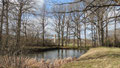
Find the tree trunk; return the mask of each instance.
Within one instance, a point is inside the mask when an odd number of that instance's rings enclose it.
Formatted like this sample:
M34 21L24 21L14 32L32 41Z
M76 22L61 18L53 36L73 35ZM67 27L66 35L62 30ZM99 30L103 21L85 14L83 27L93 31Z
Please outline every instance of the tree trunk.
M104 46L104 33L103 22L101 22L101 45Z
M62 33L62 46L64 46L64 29L65 17L65 13L63 16L62 25L62 29L61 27Z
M79 35L80 32L79 31L80 26L79 28L79 24L78 21L76 27L77 25L77 45L79 48L79 41L80 43L79 38L80 40Z
M86 23L84 23L84 30L85 42L85 48L86 46Z
M43 17L42 29L43 30L42 34L42 41L43 39L42 43L43 41L43 46L45 46L44 42L45 44L44 40L45 41L44 39L44 35L45 31L44 30L45 30L44 25L44 19Z
M1 18L0 31L0 49L2 46L2 34L3 24L4 20L3 22L4 12L4 7L5 5L4 0L2 0L2 9L1 14Z
M93 45L94 41L94 39L93 36L94 38L93 34L94 36L93 29L94 31L93 27L94 27L92 23L91 24L91 29L92 41L92 45L94 48L94 43Z
M69 20L67 23L67 27L66 38L66 47L68 44L68 40L69 28Z
M117 22L115 17L115 19L114 30L114 46L118 46L116 45L117 39L116 33L117 27L116 29Z
M61 19L59 15L59 20L58 27L59 31L58 32L58 46L60 46L60 39L61 41L60 37L61 27L60 29L61 23Z
M8 11L9 5L9 0L8 0L6 4L6 41L5 46L8 46L9 34L9 25L8 20L9 16L8 18L8 13L9 9Z
M43 46L45 46L45 20L46 10L46 6L44 5L43 13L42 24L42 41L43 39L42 43L43 41Z
M17 30L17 37L16 35L17 39L16 46L18 49L20 46L20 39L21 27L21 22L22 12L23 4L21 2L20 5L18 17Z
M75 36L76 36L74 31L74 35L73 46L75 46Z
M114 29L114 46L118 46L116 45L117 41L116 30L118 29L116 28L117 22L117 18L115 16L115 20ZM116 16L115 10L115 6L114 9L114 15Z
M106 25L106 46L108 46L108 25ZM108 23L107 21L106 23Z

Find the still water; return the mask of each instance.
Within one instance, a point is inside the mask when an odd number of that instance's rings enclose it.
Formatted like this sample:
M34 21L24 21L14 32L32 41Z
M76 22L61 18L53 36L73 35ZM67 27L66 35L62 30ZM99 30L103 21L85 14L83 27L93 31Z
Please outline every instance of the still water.
M47 60L48 59L52 60L56 59L60 59L61 57L61 59L69 57L76 57L77 58L84 54L86 51L84 50L80 50L66 49L59 49L55 50L47 51L31 54L26 55L31 58L34 58L38 60L43 59Z

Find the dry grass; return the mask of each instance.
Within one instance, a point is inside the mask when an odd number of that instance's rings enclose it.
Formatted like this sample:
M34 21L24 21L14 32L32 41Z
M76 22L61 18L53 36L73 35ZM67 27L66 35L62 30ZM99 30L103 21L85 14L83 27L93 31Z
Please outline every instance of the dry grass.
M77 59L76 58L72 58L70 57L63 59L57 59L53 61L49 60L45 61L46 60L42 59L39 61L38 61L35 59L30 58L16 57L11 57L3 56L5 57L1 57L0 64L0 68L58 68L62 65L73 61Z
M94 48L90 49L87 53L81 56L78 61L76 61L66 64L60 67L63 68L120 68L120 60L119 62L120 58L120 48L112 48L100 47L98 48Z

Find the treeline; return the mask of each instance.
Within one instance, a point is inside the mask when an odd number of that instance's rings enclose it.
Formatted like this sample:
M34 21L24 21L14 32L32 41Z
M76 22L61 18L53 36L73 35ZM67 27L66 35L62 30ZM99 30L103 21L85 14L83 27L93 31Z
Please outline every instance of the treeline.
M119 1L113 0L114 1L108 0L98 0L88 1L84 0L78 1L80 0L74 0L74 2L63 3L55 4L53 8L53 15L55 19L54 26L56 27L54 28L57 34L58 42L57 40L59 47L60 45L63 46L71 44L69 43L70 39L74 39L73 44L74 42L74 46L76 43L78 47L81 46L87 46L89 43L92 46L115 46L119 47L120 42L119 41L117 35L118 37L117 30L117 25L119 25L120 14L119 11L120 11L119 4L120 6ZM91 42L87 42L87 40L91 40ZM80 44L83 43L85 44ZM77 38L77 42L76 40Z
M37 5L37 1L31 0L0 0L0 49L2 53L5 51L5 54L10 52L11 55L11 53L18 54L16 53L22 51L24 47L29 46L35 46L39 45L40 46L44 46L49 44L50 45L54 45L52 40L48 38L51 37L49 33L48 34L46 30L47 22L47 17L46 10L47 12L45 4L43 5ZM36 21L37 19L37 23Z
M27 44L27 46L32 45L47 46L48 44L51 45L66 46L71 44L76 45L79 47L81 46L85 46L89 45L94 46L117 46L119 45L119 41L117 37L117 25L119 24L119 20L120 14L119 12L120 10L118 1L105 0L101 1L97 0L89 1L84 0L82 1L74 0L73 2L67 3L52 4L52 6L48 5L48 4L46 1L43 5L39 5L39 9L36 1L30 0L0 0L0 46L1 50L13 50L13 52L17 50L18 51L25 47ZM112 31L114 35L113 36L115 37L111 37L110 33L109 32L111 28L113 28ZM52 37L56 34L56 41L54 41L55 39L53 38ZM52 33L54 30L56 33ZM112 26L110 25L112 22ZM72 39L72 43L71 41Z

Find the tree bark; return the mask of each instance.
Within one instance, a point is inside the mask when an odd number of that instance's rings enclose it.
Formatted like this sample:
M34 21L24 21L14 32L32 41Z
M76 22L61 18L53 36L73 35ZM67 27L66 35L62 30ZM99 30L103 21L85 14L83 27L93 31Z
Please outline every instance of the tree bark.
M69 29L69 21L65 22L67 23L67 27L66 36L66 47L68 45L68 41Z
M9 24L8 20L9 16L8 17L9 7L9 0L7 0L6 5L6 42L5 46L8 46L9 34Z
M62 29L61 27L62 33L62 46L64 46L64 29L65 17L65 13L63 16L62 25Z
M17 37L16 35L17 38L16 47L18 47L19 49L20 45L20 39L21 27L21 21L22 13L23 3L20 3L19 14L18 12L18 17L17 30Z
M85 48L86 46L86 23L84 23L84 30L85 42Z
M118 29L116 27L117 23L117 19L115 16L115 20L114 29L114 46L118 46L116 45L117 41L116 30ZM114 8L114 15L116 16L115 7Z
M4 7L5 5L4 0L2 0L2 9L1 14L1 18L0 31L0 49L2 46L2 36L3 28L3 24L4 20L3 22L4 12Z
M61 17L59 15L59 20L58 27L59 31L58 29L58 46L60 46L60 39L61 41L60 37L61 27L60 29L61 23Z

